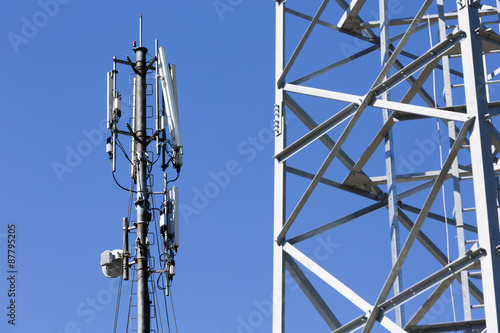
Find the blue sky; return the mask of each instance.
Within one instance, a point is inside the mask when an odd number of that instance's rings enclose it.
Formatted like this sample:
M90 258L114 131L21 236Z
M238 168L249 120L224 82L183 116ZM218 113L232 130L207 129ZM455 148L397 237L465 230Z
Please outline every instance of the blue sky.
M172 290L179 331L189 331L209 327L213 332L235 331L238 316L245 317L254 310L253 300L268 300L271 292L272 185L273 181L273 141L270 128L273 115L274 31L274 7L272 2L233 1L226 10L218 12L211 1L125 1L49 1L9 2L1 15L1 35L5 46L2 59L7 65L1 79L4 122L2 137L5 142L10 142L8 163L2 163L3 185L7 189L2 204L1 235L6 235L9 223L17 225L18 301L17 323L15 328L7 325L3 311L0 322L1 332L40 332L47 333L112 331L115 310L115 288L101 272L99 261L101 251L121 247L121 219L127 212L128 194L115 186L105 149L106 132L102 131L102 123L106 118L106 72L112 69L112 56L124 59L129 55L133 60L132 42L139 39L139 14L143 14L143 43L153 54L155 37L167 50L169 61L177 65L180 114L184 148L184 166L178 183L182 202L191 208L181 219L181 245L177 259L177 273ZM199 201L196 193L202 193L227 171L228 165L231 175ZM6 258L2 262L1 309L8 301L4 265ZM125 113L131 89L120 81ZM124 176L120 179L128 185L127 164L122 160L117 166ZM126 81L130 70L122 65L119 77ZM6 238L1 240L2 253L6 251ZM112 292L113 302L106 299Z
M133 59L132 42L138 39L139 14L143 15L143 43L153 55L155 37L166 49L170 62L177 66L180 120L184 146L184 166L178 183L182 205L180 244L173 290L175 310L179 332L270 332L270 304L272 291L273 139L272 127L274 100L274 2L270 0L168 1L127 1L27 0L7 3L0 15L0 35L3 40L1 90L3 158L0 233L0 252L6 253L8 225L16 224L16 257L18 273L17 323L15 328L8 324L2 311L0 318L0 331L46 333L79 332L110 332L113 327L117 281L103 277L98 258L103 250L121 248L121 219L127 212L128 194L115 186L105 148L106 131L102 128L106 115L106 72L112 70L112 57ZM342 233L320 237L309 244L318 261L349 254L353 244L367 242L371 238L351 239ZM305 57L321 55L324 62L332 53L337 58L364 47L346 38L343 43L332 38L322 52L306 51ZM376 66L371 73L354 68L342 74L343 82L333 81L332 88L342 87L347 92L355 92L358 87L356 81L361 75L368 77L365 85L370 85L378 72ZM435 121L405 141L416 152L420 143L434 137ZM6 256L1 255L0 269L0 310L7 305ZM322 330L327 329L312 308L308 307L295 311L306 319L302 322ZM392 1L394 15L411 16L418 7L417 1L402 2ZM118 67L125 113L132 90L127 84L129 68ZM423 149L426 165L439 166L437 143L434 139L432 149ZM364 282L345 275L372 302L376 293L363 287ZM296 18L296 35L289 36L291 45L297 42L307 24ZM120 181L128 185L128 166L123 159L118 165ZM326 155L322 154L298 161L297 165L313 163L312 172ZM354 251L368 267L376 256L358 249ZM304 298L291 281L287 283L291 300ZM297 1L297 8L313 15L319 2L315 1L311 7ZM289 76L305 74L309 68L299 66ZM323 34L311 36L311 44L323 39ZM421 167L401 160L400 166ZM346 202L340 209L353 209L354 205ZM324 13L338 16L337 7ZM383 230L376 237L388 237L388 230ZM365 139L368 143L374 133L367 132ZM380 213L379 218L387 225L386 215ZM401 157L407 161L412 158L409 152ZM356 143L347 146L357 152Z

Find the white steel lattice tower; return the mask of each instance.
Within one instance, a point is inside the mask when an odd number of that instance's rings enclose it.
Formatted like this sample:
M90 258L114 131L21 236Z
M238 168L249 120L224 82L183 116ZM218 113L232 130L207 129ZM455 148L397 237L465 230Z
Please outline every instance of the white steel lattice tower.
M500 110L497 76L500 72L500 1L448 0L401 1L397 0L335 0L276 0L276 64L273 303L273 333L292 332L349 332L357 330L403 332L500 332L500 290L499 166L500 134L495 127Z

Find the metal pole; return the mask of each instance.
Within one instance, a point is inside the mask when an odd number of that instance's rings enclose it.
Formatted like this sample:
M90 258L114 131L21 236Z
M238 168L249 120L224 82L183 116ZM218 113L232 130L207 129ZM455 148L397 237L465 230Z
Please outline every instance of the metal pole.
M285 205L286 177L285 170L286 162L280 163L275 158L274 165L274 234L273 257L273 306L272 333L284 333L285 299L285 270L284 253L282 244L278 244L276 240L282 229L285 222ZM284 70L284 42L285 22L285 1L276 1L276 85ZM277 127L282 129L282 133L276 132L275 141L275 154L279 153L286 147L286 134L284 110L284 92L282 88L277 85L275 88L275 121L281 122Z
M458 157L452 165L454 204L454 208L457 234L458 252L460 257L465 256L466 252L464 222L462 201L459 171ZM467 283L468 279L468 271L463 269L460 273L462 284L461 283L462 295L462 301L464 313L464 321L472 320L469 283ZM445 55L442 59L444 86L445 90L444 97L445 95L446 106L453 106L453 98L451 84L450 65L449 56ZM446 40L447 36L446 24L444 6L444 0L437 0L438 9L440 41ZM448 130L450 142L450 148L456 140L456 126L454 121L448 121Z
M391 243L391 258L393 267L397 260L400 250L400 242L397 199L396 178L395 167L394 148L393 133L391 128L385 138L386 167L389 219ZM379 5L381 28L380 27L381 62L383 68L390 57L389 46L389 33L388 0L380 0ZM396 307L396 324L401 327L405 326L404 309L404 305ZM402 271L399 272L398 277L394 283L394 296L398 295L403 289L403 282ZM391 114L391 110L382 109L384 124L388 121ZM390 90L382 95L382 100L391 100Z
M500 232L496 197L495 176L493 168L493 156L491 152L491 122L486 117L488 110L487 96L485 89L484 67L481 40L475 37L475 32L480 26L478 10L479 1L472 3L468 1L463 1L458 4L459 27L468 37L461 42L463 68L466 98L467 114L476 118L470 135L471 157L476 208L476 216L478 229L479 245L486 250L488 255L481 260L481 266L484 300L484 308L487 332L499 332L500 324L500 256L497 249L500 245Z
M124 216L123 221L123 280L127 281L128 279L129 281L129 265L128 261L130 256L129 249L129 244L128 235L129 231L128 222L128 218Z
M155 83L155 90L156 94L155 98L156 114L156 131L160 130L160 110L159 103L160 99L159 80L159 66L155 66L155 72L156 76ZM156 155L160 155L161 144L160 135L158 135L155 140L157 141L156 148L157 146ZM155 39L155 56L158 57L158 39Z
M135 101L136 105L135 123L136 127L136 135L139 140L135 140L135 149L136 155L134 161L136 170L135 175L137 190L137 198L135 204L137 212L137 239L136 243L137 267L138 309L138 333L150 333L150 318L148 282L148 252L149 252L147 240L148 226L148 214L149 202L147 186L147 174L148 158L146 153L147 149L146 144L147 139L146 108L146 78L147 66L146 59L147 49L143 47L139 47L135 49L136 55L136 68L137 72L135 89L136 89Z

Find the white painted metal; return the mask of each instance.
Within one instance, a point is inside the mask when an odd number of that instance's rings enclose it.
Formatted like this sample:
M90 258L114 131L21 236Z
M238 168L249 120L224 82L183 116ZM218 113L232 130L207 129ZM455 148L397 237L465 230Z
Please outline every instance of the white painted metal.
M180 131L180 127L178 111L178 103L176 97L176 89L172 78L172 74L167 58L165 47L159 47L158 58L158 65L161 78L161 83L163 95L165 102L165 109L172 145L174 149L174 165L182 165L182 148L183 146Z
M112 70L111 72L107 72L107 129L109 130L111 127L112 117L113 111L114 89L115 76Z
M479 244L486 250L489 255L481 261L481 265L485 311L485 316L488 332L499 332L500 324L500 238L499 218L497 207L496 181L493 169L493 157L491 151L491 129L492 123L484 116L488 111L488 105L486 93L481 41L475 37L475 32L480 26L477 6L479 1L472 3L463 1L463 5L457 4L459 17L459 26L469 37L461 44L467 109L468 115L478 118L472 129L470 138L472 167L474 176L474 189L477 221L478 225Z
M283 246L275 241L273 244L273 290L272 299L273 303L272 322L272 333L285 333L285 266ZM285 173L286 162L282 164L275 160L274 167L274 239L276 239L281 231L285 222L286 197L285 184L286 171ZM275 77L277 83L285 66L284 62L285 16L285 1L276 1L276 31L275 66L276 70ZM284 111L284 93L282 89L277 88L275 94L275 106L281 110L279 112L282 116L281 121L285 122L286 114ZM286 147L286 126L282 126L282 134L275 136L275 153L281 152Z
M391 250L391 260L393 267L396 263L400 250L400 239L397 200L397 189L394 145L394 138L392 128L394 124L394 111L383 109L382 113L384 124L383 128L390 124L388 129L384 136L385 142L385 158L387 181L387 189L388 199L387 204L389 215L389 230ZM381 25L380 30L381 65L384 66L390 57L388 15L388 0L379 0L379 12ZM404 305L396 307L396 324L402 328L405 324ZM400 271L397 278L394 283L393 290L395 296L399 294L403 289L403 272ZM386 101L391 99L390 89L382 94L381 99ZM371 143L367 151L371 151ZM388 81L386 76L383 81Z
M168 190L167 195L167 200L169 203L167 210L167 229L169 236L170 244L168 244L168 249L177 249L179 246L179 188L176 186L174 186Z
M493 126L493 119L497 114L495 96L486 94L485 72L490 82L500 70L485 71L488 55L500 52L498 35L480 26L480 17L499 18L500 5L492 0L483 0L482 9L477 0L458 0L458 7L443 0L423 0L411 17L387 17L391 1L379 0L379 11L373 11L374 2L360 0L312 1L286 0L276 1L276 104L283 118L291 110L308 130L296 131L294 122L289 129L282 123L275 139L275 159L273 333L285 333L285 310L289 305L285 300L284 275L289 272L330 329L336 332L351 332L362 327L364 332L378 330L377 321L390 332L434 331L439 332L459 330L469 332L486 327L488 332L498 332L500 295L500 259L496 247L500 245L496 176L500 168L493 160L492 150L497 155L500 145L500 136ZM349 267L324 264L301 249L319 237L333 235L360 220L380 221L381 207L386 207L392 228L399 223L410 232L399 254L395 233L384 241L392 249L393 267L378 266L377 272L367 271L363 277L382 273L386 283L363 286L379 295L371 303L337 277L336 270L345 270ZM394 132L401 125L436 118L445 123L451 142L442 169L428 167L404 172L397 168L398 156ZM323 66L305 73L294 68L308 63L303 54L308 47L319 47L312 40L316 30L326 28L335 36L345 34L364 43L357 51L339 58L337 54ZM457 236L458 244L450 259L440 246L443 242L427 235L424 225L445 222L445 213L430 211L444 183L453 183L455 208L460 210L447 223ZM423 273L427 266L424 259L416 266L409 255L417 240L444 269L426 271L426 276L400 295L388 299L391 289L397 294L402 289L397 278L403 266ZM457 319L453 322L437 322L423 326L422 319L456 282L461 283L460 293ZM359 75L360 87L372 82L371 88L363 91L342 90L342 78L331 75L345 66L355 62L373 75L373 51L380 48L382 53L382 65L373 82L369 75ZM303 266L361 310L347 317L339 303L329 301L313 279L302 272ZM294 22L307 19L302 38L285 48L285 15L295 16ZM444 80L437 93L444 89L446 107L437 105L441 102L426 91L432 84L429 79L434 71L443 73ZM302 105L319 98L336 105L320 121L315 120L314 105ZM480 257L466 258L467 235L478 232L479 236ZM463 217L462 199L475 199L474 209L476 220ZM476 259L481 261L482 287L470 281L467 270L479 268ZM409 313L387 314L385 310L404 303L416 304ZM384 109L384 122L363 124L365 118L372 118L374 109ZM382 150L387 173L380 177L380 169L370 170ZM463 194L459 182L464 179L473 179L474 193ZM440 33L440 41L427 48L427 29ZM464 91L467 98L459 104L453 104L452 89ZM354 195L361 198L356 209L343 209ZM349 154L351 147L346 142L359 142L355 161ZM364 22L360 16L378 12L379 20ZM309 160L315 153L323 163L308 169ZM369 136L359 137L360 126L371 126ZM413 297L417 293L437 285L436 289L426 296ZM320 222L315 215L321 209L334 214L322 215ZM336 83L329 86L319 79L327 76ZM364 231L360 228L351 236L354 242ZM356 268L365 266L364 262L351 261ZM418 204L412 203L415 197L427 197ZM391 258L390 253L377 253L379 257ZM293 133L293 139L287 145L287 133ZM395 189L396 182L403 190L398 194ZM399 32L391 37L390 26ZM291 209L286 208L286 197L290 199ZM302 189L293 182L301 178ZM484 310L476 310L478 304L484 303ZM324 190L336 191L326 197ZM389 76L391 68L396 68L395 75ZM466 160L461 166L457 156ZM337 43L333 36L327 43ZM304 179L309 181L304 191ZM413 220L407 214L417 214ZM381 147L385 137L385 149Z

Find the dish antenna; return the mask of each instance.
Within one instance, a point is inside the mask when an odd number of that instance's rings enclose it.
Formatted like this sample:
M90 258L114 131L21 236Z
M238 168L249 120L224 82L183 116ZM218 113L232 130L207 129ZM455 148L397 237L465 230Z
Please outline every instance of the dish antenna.
M101 253L101 261L102 271L104 275L111 278L115 278L119 276L123 273L123 251L117 249L112 251L107 250Z
M183 163L182 162L183 148L180 130L177 98L175 92L175 84L171 70L167 60L167 57L165 47L159 47L158 58L158 65L163 96L165 103L165 109L171 140L173 151L173 164L175 168L179 170Z

